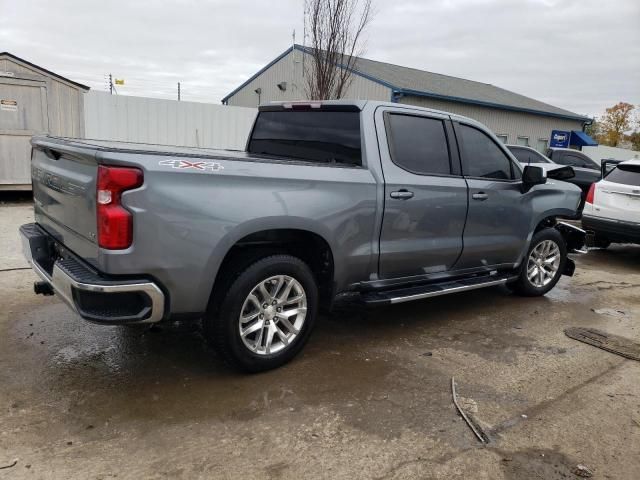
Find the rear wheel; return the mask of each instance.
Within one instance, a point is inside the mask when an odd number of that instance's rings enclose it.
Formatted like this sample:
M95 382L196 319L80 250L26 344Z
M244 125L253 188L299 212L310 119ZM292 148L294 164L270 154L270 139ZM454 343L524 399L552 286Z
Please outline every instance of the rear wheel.
M534 234L530 247L523 263L519 277L514 283L510 285L515 292L524 296L540 296L545 294L555 286L563 272L567 258L567 250L563 237L556 229L546 228Z
M212 305L204 321L205 333L216 349L228 363L244 371L257 372L278 367L289 361L302 349L308 338L315 322L318 305L318 288L312 272L306 264L296 257L285 255L273 255L257 261L251 265L234 280L219 306Z

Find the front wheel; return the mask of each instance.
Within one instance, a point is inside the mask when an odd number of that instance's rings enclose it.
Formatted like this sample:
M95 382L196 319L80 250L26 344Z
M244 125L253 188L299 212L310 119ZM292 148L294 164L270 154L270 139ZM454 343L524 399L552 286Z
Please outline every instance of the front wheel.
M245 371L257 372L276 368L291 360L304 346L314 325L318 306L318 288L312 272L306 264L298 258L287 255L273 255L257 261L251 265L234 280L218 308L211 308L204 321L205 333L215 348L229 364Z
M566 245L560 232L553 228L546 228L534 234L529 249L525 258L518 279L510 287L518 294L525 296L542 296L552 289L559 280L566 265L567 253Z

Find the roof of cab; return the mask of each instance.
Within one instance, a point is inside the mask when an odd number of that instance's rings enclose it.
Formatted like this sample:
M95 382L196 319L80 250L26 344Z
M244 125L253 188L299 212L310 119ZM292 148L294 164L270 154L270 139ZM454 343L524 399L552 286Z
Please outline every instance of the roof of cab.
M365 100L342 99L338 100L310 100L288 101L272 101L268 103L264 103L259 106L260 111L270 110L274 108L286 108L290 106L303 106L307 105L311 108L311 104L318 105L320 110L324 105L332 107L349 106L355 107L359 110L363 110L367 107L374 109L378 107L388 107L399 110L421 111L426 112L449 116L453 120L461 121L478 125L483 125L483 124L469 117L450 112L407 104L403 104L392 102Z

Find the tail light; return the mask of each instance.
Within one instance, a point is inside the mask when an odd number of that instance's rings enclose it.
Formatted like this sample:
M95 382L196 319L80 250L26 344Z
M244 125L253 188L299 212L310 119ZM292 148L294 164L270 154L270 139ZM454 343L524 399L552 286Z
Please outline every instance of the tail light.
M590 187L587 194L585 201L585 203L594 204L595 194L595 183L592 183Z
M143 174L141 170L136 168L103 166L99 166L97 181L97 230L98 244L101 248L110 249L124 249L129 247L133 240L133 215L121 205L121 195L124 191L139 187L143 182Z

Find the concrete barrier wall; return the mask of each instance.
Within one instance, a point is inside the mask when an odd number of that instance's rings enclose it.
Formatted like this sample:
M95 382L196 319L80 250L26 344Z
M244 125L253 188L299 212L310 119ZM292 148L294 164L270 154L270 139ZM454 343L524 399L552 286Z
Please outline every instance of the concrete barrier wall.
M245 148L245 144L257 112L255 108L238 107L201 103L127 96L111 95L105 92L91 91L86 94L84 102L85 138L183 146L190 146L241 150Z

